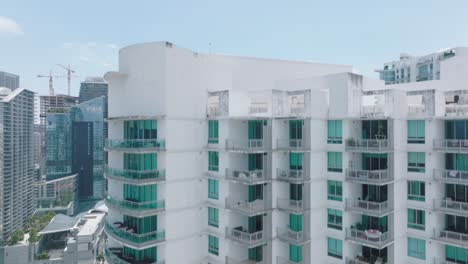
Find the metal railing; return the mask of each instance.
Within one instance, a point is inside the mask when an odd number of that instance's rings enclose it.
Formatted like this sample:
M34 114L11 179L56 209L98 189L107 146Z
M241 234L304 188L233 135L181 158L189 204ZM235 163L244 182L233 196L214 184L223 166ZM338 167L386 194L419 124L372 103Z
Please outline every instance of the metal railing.
M267 200L263 200L259 199L249 202L250 201L229 200L231 199L227 198L226 201L227 208L233 210L250 215L251 214L261 213L271 209L271 205L268 205Z
M119 178L133 180L156 180L160 181L165 180L165 170L163 169L145 170L136 170L122 169L112 168L108 166L105 166L104 172L109 175Z
M278 167L277 172L277 179L290 182L295 182L306 181L310 179L309 175L307 175L305 170L303 169L299 170L289 169L279 169Z
M288 241L295 243L302 243L307 241L310 240L310 234L307 232L303 230L299 231L295 231L289 228L279 228L278 226L277 231L277 235L281 238Z
M387 244L392 240L390 232L385 232L383 233L377 230L369 230L363 231L352 228L348 228L346 232L347 239L360 243L367 244L374 246L374 247L381 248Z
M161 242L165 240L165 230L160 231L156 231L140 234L135 233L131 228L125 227L121 225L118 227L114 225L109 223L106 220L105 225L106 234L110 234L117 239L124 240L122 241L136 244L140 244L149 242L154 243Z
M426 110L425 105L421 104L422 105L408 105L408 115L411 116L419 116L424 115L426 114Z
M226 149L231 150L245 151L249 151L262 150L266 148L266 140L264 139L246 139L242 140L238 139L227 139L226 142Z
M438 169L434 169L434 179L442 182L451 183L457 184L457 183L461 184L465 184L468 183L468 171L454 170L446 170L448 169L442 170Z
M346 142L346 149L348 150L361 151L365 152L370 151L378 151L380 152L385 151L389 151L390 149L390 143L388 139L347 139Z
M434 149L439 151L468 152L468 140L466 139L435 139L433 143L433 145Z
M308 146L306 146L306 141L303 139L277 139L277 144L276 148L278 149L291 150L304 150L308 148Z
M256 184L256 183L265 181L271 178L272 177L267 177L266 169L253 170L249 171L250 170L244 170L226 169L226 179L234 181L242 182L250 184Z
M163 139L107 139L105 145L107 149L148 149L165 150L165 140Z
M468 105L466 104L449 104L445 106L445 114L448 116L464 116L468 115Z
M383 105L368 105L366 106L362 106L361 111L361 116L366 117L372 118L373 117L384 117L385 115L385 106Z
M107 246L104 250L104 253L107 261L111 264L131 264L135 263L135 260L131 258L127 257L124 258L123 253L123 248L107 248ZM141 262L148 264L165 264L165 261L163 260L154 261L150 260L142 260Z
M347 198L346 203L348 209L365 213L377 214L378 215L387 213L391 211L392 209L390 204L389 201L379 202L368 201L357 199L348 200Z
M141 202L125 200L117 200L109 196L107 196L105 200L106 203L112 205L119 208L123 208L136 211L154 210L159 211L163 211L165 208L165 200L161 200L149 201Z
M364 170L349 168L350 169L346 169L346 180L354 182L363 183L378 184L387 183L393 180L390 173L388 169L378 170Z
M278 198L277 201L277 205L278 209L287 210L285 211L301 212L307 210L308 208L305 201L303 200L294 200L286 198Z
M289 259L285 257L277 256L277 264L296 264L311 263L304 260L298 262L296 261L289 260Z
M434 200L434 208L437 210L444 212L449 212L457 214L468 215L468 202L463 202L455 201L449 198L439 200L439 199Z
M468 234L461 233L447 230L440 230L434 229L434 239L440 241L453 243L461 246L465 246L465 248L468 244Z
M263 230L251 233L250 233L246 231L247 229L242 227L234 228L230 228L226 227L226 234L228 238L241 242L249 244L253 244L264 241L265 239L265 233Z

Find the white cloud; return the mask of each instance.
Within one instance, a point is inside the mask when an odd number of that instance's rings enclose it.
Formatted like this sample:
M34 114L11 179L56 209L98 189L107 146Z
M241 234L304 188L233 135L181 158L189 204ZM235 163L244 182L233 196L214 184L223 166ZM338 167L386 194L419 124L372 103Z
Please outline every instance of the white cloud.
M20 35L24 34L24 33L22 29L15 21L11 19L6 17L0 16L0 34L7 34Z
M106 69L110 69L116 67L117 56L116 51L118 50L118 46L112 43L108 44L103 44L92 41L86 42L65 42L61 44L61 48L65 50L63 51L70 56L71 60L76 60L87 65L93 65L98 67L102 67Z
M117 50L120 48L115 44L111 43L107 45L107 47L113 50Z

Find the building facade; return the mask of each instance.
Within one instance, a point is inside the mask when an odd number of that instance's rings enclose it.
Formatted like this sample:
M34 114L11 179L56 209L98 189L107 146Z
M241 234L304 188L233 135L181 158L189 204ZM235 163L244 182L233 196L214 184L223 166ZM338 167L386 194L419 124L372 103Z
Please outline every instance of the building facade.
M45 160L47 180L51 180L71 175L72 171L71 165L72 159L72 138L71 133L72 123L70 115L70 108L50 108L46 114L46 121L47 119L46 127L45 154L46 152Z
M7 88L1 88L0 93L0 141L1 145L0 150L0 195L0 234L1 244L7 241L14 230L22 228L35 209L34 191L35 173L34 175L33 138L34 110L34 93L28 90L22 89L17 89L13 91Z
M17 89L19 86L19 76L17 75L1 71L0 72L0 87L5 87L10 89L13 90Z

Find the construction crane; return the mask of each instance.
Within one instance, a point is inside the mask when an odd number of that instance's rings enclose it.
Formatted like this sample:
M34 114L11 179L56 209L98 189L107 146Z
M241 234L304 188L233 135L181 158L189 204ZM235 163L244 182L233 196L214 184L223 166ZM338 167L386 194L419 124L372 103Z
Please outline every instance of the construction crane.
M69 64L67 68L66 66L59 64L56 65L59 66L67 70L67 74L68 90L68 96L70 96L70 91L71 81L72 73L75 73L75 71L70 68L70 66Z
M37 75L38 78L49 78L49 94L50 96L54 96L53 79L54 78L59 78L64 76L56 75L52 75L52 70L50 70L49 73L49 75Z

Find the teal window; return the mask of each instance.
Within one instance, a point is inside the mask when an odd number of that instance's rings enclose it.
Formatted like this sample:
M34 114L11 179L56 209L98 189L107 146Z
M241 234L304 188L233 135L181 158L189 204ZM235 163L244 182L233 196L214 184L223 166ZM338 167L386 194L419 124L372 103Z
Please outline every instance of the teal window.
M208 170L211 171L219 171L219 152L209 151L208 154Z
M248 251L248 259L251 260L255 262L259 262L263 261L263 246L258 246L254 248L249 248Z
M467 171L468 171L468 154L464 154L446 153L445 155L446 165L446 169L450 170Z
M328 209L328 228L336 229L338 230L342 230L342 226L343 220L342 212L341 210L333 209Z
M425 211L423 210L412 209L408 209L408 228L418 229L421 230L425 230Z
M421 181L408 181L407 186L407 188L408 200L421 201L425 201L425 183Z
M425 142L425 121L423 120L409 120L407 124L408 126L407 142L413 144L424 144Z
M145 171L146 170L153 170L157 169L157 154L155 153L146 153L142 154L138 153L124 153L124 169L129 170Z
M303 153L295 153L291 152L290 154L289 152L290 168L292 170L302 170L303 166Z
M219 254L219 238L211 235L208 235L208 252L211 254L218 256Z
M298 139L296 140L302 139L302 134L303 120L290 120L289 123L289 135L290 139Z
M219 225L219 210L218 208L208 207L208 224L211 226L218 227Z
M328 132L327 130L328 137L327 142L330 144L341 144L342 142L342 120L329 120L328 123Z
M249 185L248 188L248 194L249 202L252 202L256 200L262 200L263 198L263 184L259 184L255 185Z
M127 139L156 139L157 137L157 121L155 120L127 120L129 121L124 121L124 138Z
M302 184L296 184L290 183L290 198L291 200L300 201L302 200L302 196L303 186Z
M289 214L289 226L291 230L297 232L302 231L303 225L303 215L297 214Z
M408 152L408 172L425 172L425 153L423 152Z
M340 152L328 152L327 161L327 165L328 171L333 172L341 172L343 171L342 166L342 153Z
M296 245L290 244L289 247L289 260L292 262L296 262L298 263L302 261L303 260L302 251L302 245Z
M209 120L208 123L208 143L211 144L215 144L219 143L219 121L217 120Z
M342 259L342 241L340 240L328 237L328 256L334 257L337 258Z
M156 201L157 199L157 184L139 186L127 184L123 184L124 194L124 199L128 201L137 202Z
M262 120L249 120L248 123L248 139L252 140L253 139L263 139L263 126L264 122L266 125L266 121Z
M138 234L144 234L152 232L157 231L157 217L156 215L145 217L139 218L131 216L126 215L125 214L123 218L124 220L124 224L128 227L132 229Z
M125 258L129 258L135 260L133 261L141 262L148 261L153 262L157 262L157 247L153 247L141 250L138 250L124 246L123 249L123 255Z
M208 197L214 199L219 199L219 181L217 180L212 179L208 179Z
M262 170L263 168L263 161L264 157L263 153L257 153L255 154L248 154L248 167L249 171Z
M449 245L445 245L445 260L455 263L466 264L468 264L468 249L466 249Z
M342 182L340 181L334 181L330 180L326 183L328 183L328 200L341 201L342 201L343 197L343 191Z
M408 256L424 260L426 259L425 244L425 240L418 239L414 238L408 237Z

